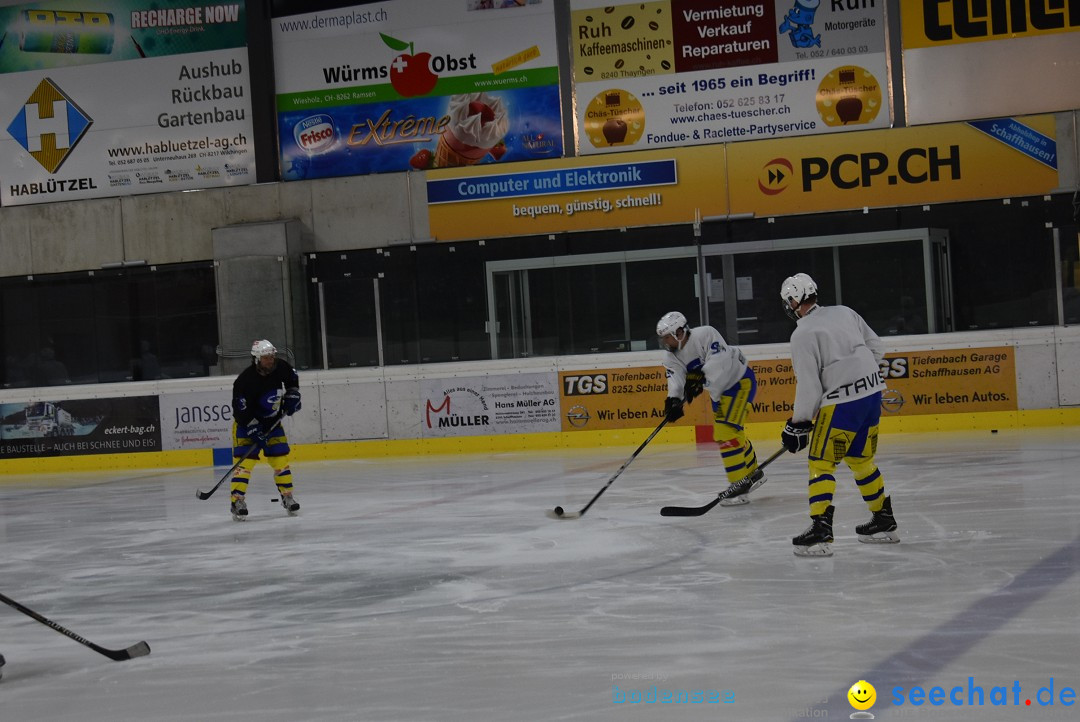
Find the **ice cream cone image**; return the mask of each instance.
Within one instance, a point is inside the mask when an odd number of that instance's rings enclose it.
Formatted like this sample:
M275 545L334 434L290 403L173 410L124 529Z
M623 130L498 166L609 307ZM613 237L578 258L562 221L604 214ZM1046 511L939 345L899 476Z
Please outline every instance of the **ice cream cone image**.
M434 167L456 167L476 164L502 143L508 129L508 116L500 98L482 92L451 96L449 109L450 123L439 137L434 157Z
M434 157L435 167L456 167L476 164L487 154L488 149L467 144L457 139L451 130L446 130L440 135Z

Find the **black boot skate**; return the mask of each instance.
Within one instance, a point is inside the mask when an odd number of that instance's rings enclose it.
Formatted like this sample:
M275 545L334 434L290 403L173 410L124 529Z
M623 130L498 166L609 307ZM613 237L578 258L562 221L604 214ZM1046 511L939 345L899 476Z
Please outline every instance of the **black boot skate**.
M749 493L758 488L766 482L767 478L763 470L757 469L740 480L729 485L725 491L726 495L720 502L720 506L732 506L743 505L749 503Z
M233 520L236 521L246 521L248 510L244 497L238 496L232 496L231 507L230 507Z
M294 516L298 513L300 506L298 502L292 494L281 494L280 500L282 506L289 515L290 516Z
M880 511L873 513L871 520L867 523L855 526L859 542L866 543L898 543L901 539L896 531L898 527L891 508L891 497L886 497Z
M792 539L793 549L794 554L798 556L832 556L831 544L834 540L832 527L834 508L831 504L821 515L811 517L813 523L806 531Z

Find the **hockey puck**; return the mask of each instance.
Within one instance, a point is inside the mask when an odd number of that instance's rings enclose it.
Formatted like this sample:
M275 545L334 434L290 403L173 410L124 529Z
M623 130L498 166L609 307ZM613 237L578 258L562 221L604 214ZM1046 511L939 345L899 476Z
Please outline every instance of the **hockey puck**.
M557 516L561 516L564 514L564 510L561 506L557 506L556 508L555 506L554 512Z
M274 503L275 503L279 501L279 499L275 497L276 498L271 498L271 502Z
M997 434L998 432L998 430L996 429L992 429L989 431L993 434Z

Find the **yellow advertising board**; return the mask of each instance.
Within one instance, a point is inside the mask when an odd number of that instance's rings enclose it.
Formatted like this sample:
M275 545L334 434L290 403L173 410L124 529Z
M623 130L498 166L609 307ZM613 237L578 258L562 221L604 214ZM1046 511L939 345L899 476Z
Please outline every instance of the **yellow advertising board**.
M1031 37L1080 31L1080 2L1048 2L1044 0L1019 0L969 3L965 0L960 2L900 2L901 16L902 42L904 49L933 47L1020 37Z
M1019 118L944 124L924 127L877 130L803 138L733 143L728 150L732 214L754 213L758 217L874 207L885 207L1044 194L1060 186L1054 116L1040 115Z
M664 406L667 395L666 373L658 355L656 366L632 368L600 369L577 372L559 372L563 431L587 430L591 431L645 427L656 427L664 417ZM674 426L693 426L711 423L711 414L707 399L700 399L685 407L686 414Z
M427 184L429 221L432 236L439 241L542 234L585 230L694 222L697 212L704 216L726 215L728 206L724 185L726 174L726 146L718 145L692 148L657 150L605 155L601 158L550 159L510 165L493 165L429 171Z
M888 353L881 368L887 387L903 398L903 404L888 404L883 415L905 416L1006 411L1017 411L1015 352L1011 346ZM662 418L667 389L665 372L658 359L658 365L649 367L590 370L586 372L560 372L562 431L640 428L657 426ZM797 382L789 359L751 361L758 383L758 390L747 423L786 421L791 415ZM675 426L706 426L712 424L711 406L706 396L685 407L686 414Z
M992 347L936 351L910 351L886 354L882 372L888 388L900 394L903 404L886 404L885 415L905 416L1017 410L1014 349L1010 347ZM758 390L749 421L785 421L792 414L796 383L790 359L775 361L755 361L751 364L758 379Z
M904 352L886 355L886 364L883 369L887 387L901 392L905 401L898 415L902 416L1001 411L1014 411L1018 410L1016 384L1015 351L1011 346Z
M430 231L435 240L447 241L692 222L696 217L753 214L758 217L1046 194L1060 187L1055 118L1049 114L924 126L614 154L597 157L542 160L519 164L429 171L427 185Z

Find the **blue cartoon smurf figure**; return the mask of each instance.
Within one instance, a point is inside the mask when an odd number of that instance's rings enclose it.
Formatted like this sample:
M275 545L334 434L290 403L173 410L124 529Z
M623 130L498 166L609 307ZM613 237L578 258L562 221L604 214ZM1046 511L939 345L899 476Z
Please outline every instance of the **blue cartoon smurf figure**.
M788 12L779 28L779 33L788 33L793 46L797 48L808 48L812 46L821 47L820 35L814 35L812 29L816 12L820 5L820 0L795 0L794 5Z

